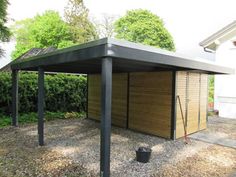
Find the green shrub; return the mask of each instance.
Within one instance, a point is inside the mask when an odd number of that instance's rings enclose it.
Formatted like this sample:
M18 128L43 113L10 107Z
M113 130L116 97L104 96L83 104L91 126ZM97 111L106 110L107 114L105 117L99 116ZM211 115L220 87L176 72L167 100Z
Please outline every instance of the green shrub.
M49 121L57 119L77 119L85 117L85 113L83 112L79 113L75 112L65 112L67 113L59 112L47 112L49 111L45 112L45 121ZM26 113L20 114L19 118L19 122L20 124L29 123L37 122L38 118L38 116L36 112L29 112L31 113ZM0 115L0 128L3 127L11 125L11 118L12 117L1 114Z
M3 127L10 125L11 125L11 121L10 117L2 114L0 114L0 128Z
M45 77L45 107L46 111L53 112L84 112L86 108L87 90L86 84L87 80L86 76L79 75L57 74L47 74ZM20 73L19 78L19 112L24 113L37 112L37 74L32 72L30 73L23 72L25 73ZM11 111L11 91L12 87L11 78L11 74L3 72L4 73L0 73L0 113L5 114L9 114Z
M209 88L208 93L208 101L209 103L213 103L214 101L214 77L215 76L211 75L209 77L209 81L208 85L209 83L209 87L208 90Z

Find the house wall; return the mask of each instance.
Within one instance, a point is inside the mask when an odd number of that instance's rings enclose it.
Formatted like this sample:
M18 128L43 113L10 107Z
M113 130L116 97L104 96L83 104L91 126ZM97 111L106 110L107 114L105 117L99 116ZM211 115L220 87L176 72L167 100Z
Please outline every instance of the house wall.
M177 72L176 77L176 96L179 96L180 100L180 103L178 99L177 98L176 105L176 138L178 138L184 136L184 123L186 123L186 128L187 134L190 134L206 128L207 106L207 92L208 76L205 74L189 72L181 71L182 72ZM181 104L183 114L182 118L180 105Z
M236 91L235 93L236 87L236 76L235 74L233 75L216 75L215 78L214 105L214 109L218 110L219 112L219 116L222 117L228 118L232 118L236 119ZM219 46L217 49L216 54L216 60L217 64L224 66L228 66L236 69L236 48L232 43L231 41L227 41Z

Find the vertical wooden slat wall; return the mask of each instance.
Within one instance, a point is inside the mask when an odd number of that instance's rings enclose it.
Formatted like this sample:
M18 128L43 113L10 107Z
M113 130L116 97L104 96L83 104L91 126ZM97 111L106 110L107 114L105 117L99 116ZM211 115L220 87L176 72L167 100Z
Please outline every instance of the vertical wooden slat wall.
M199 93L200 88L200 84L199 80L200 78L200 74L198 73L191 73L191 72L187 75L189 76L188 81L188 88L187 92L188 94L187 101L188 105L187 110L187 133L190 134L194 132L198 131L199 110L199 101L200 91Z
M190 134L206 128L206 118L207 112L206 108L207 104L207 74L205 74L190 72L180 71L182 72L177 72L176 80L177 84L176 91L177 95L180 97L184 115L184 120L187 121L187 134ZM177 100L176 107L176 138L183 137L184 135L184 126L181 115L179 102Z
M122 127L126 127L127 117L127 89L128 75L127 73L123 73L121 74L113 74L112 87L112 124L115 125ZM88 117L92 119L99 120L100 120L101 112L101 75L97 74L91 74L87 77L89 77L88 82Z
M207 120L206 116L207 118L207 112L208 96L208 75L206 74L201 74L201 87L200 104L200 125L199 129L201 130L206 129L207 125L206 120Z
M185 121L186 117L186 106L187 94L186 90L187 86L187 72L181 71L176 73L176 96L179 96L182 108L184 119ZM176 138L178 138L184 136L184 124L182 118L180 106L179 100L176 100Z
M160 72L140 72L130 73L129 82L129 89L128 86L128 74L126 73L113 74L112 99L112 124L122 127L126 127L138 131L163 137L167 138L171 138L171 130L172 88L172 81L173 73L170 71L164 71ZM181 102L185 121L187 121L187 135L206 128L207 102L207 95L208 75L204 74L182 71L176 72L176 95L179 95ZM90 74L88 81L88 117L92 119L100 120L101 85L101 76L98 74ZM176 138L183 137L184 135L184 127L181 115L179 103L180 102L176 101ZM128 120L128 127L127 126L127 118ZM128 104L128 99L129 101L129 107Z
M128 119L129 128L135 130L167 138L170 138L171 120L171 114L172 92L172 72L146 72L130 73L129 104L129 121Z

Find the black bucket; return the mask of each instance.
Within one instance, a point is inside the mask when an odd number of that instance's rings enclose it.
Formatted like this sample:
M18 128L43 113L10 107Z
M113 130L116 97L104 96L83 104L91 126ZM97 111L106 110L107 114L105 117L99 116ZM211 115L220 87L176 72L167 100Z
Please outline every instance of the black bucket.
M150 148L144 147L139 147L137 151L136 149L136 158L138 162L146 163L150 161L149 160L151 155L152 150Z

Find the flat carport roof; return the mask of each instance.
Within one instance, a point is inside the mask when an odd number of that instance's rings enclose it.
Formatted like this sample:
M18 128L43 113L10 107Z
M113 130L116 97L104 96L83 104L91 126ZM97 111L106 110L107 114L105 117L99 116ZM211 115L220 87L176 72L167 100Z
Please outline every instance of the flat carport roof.
M38 129L39 145L44 145L44 72L51 72L80 73L88 74L93 73L101 73L102 77L101 86L102 95L101 93L101 153L100 170L101 176L106 177L110 176L110 145L111 123L111 114L112 82L112 72L128 72L151 71L169 70L174 72L186 70L211 74L230 74L235 73L233 69L194 60L177 54L152 47L146 46L125 41L121 41L113 39L104 38L99 40L69 48L55 51L50 53L29 58L22 61L16 61L11 64L12 72L12 83L13 87L12 104L12 122L13 126L18 126L18 70L38 71Z
M134 43L113 39L108 38L104 38L99 40L76 46L68 48L55 51L50 53L29 58L22 61L18 61L14 62L11 66L12 70L24 70L37 71L39 67L43 67L45 71L50 72L82 73L86 74L91 73L101 73L101 59L105 57L110 57L113 61L113 72L128 72L145 71L168 70L195 70L201 72L212 74L230 74L235 73L233 69L224 67L217 65L204 62L197 61L192 58L186 57L176 53L163 50L157 48Z

